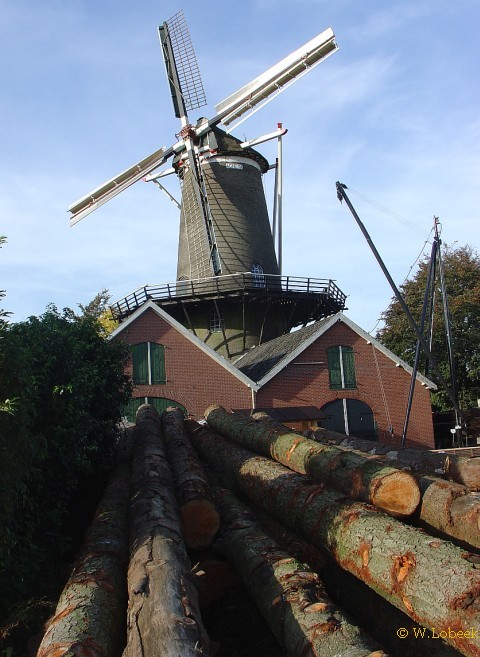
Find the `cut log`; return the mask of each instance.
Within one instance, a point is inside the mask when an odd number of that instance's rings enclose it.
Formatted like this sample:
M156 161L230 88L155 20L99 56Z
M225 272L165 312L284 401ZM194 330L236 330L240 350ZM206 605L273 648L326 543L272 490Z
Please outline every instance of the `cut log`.
M325 583L329 595L348 612L352 614L362 626L383 644L384 648L391 653L400 657L461 657L464 653L447 644L440 638L431 639L432 630L422 626L385 600L372 589L336 564L331 563L319 573Z
M418 515L420 521L427 530L432 528L445 535L453 538L468 546L480 548L480 493L469 493L467 488L459 484L433 477L424 476L418 479L422 492L422 499Z
M399 517L410 516L416 509L420 500L420 493L418 485L414 478L408 473L385 465L360 454L333 446L319 444L314 441L293 432L283 425L264 422L227 412L224 408L216 405L209 407L205 413L206 422L216 431L242 445L259 453L272 458L297 473L305 474L313 480L322 482L346 494L351 498L369 502L390 514Z
M472 491L480 491L480 456L472 457L462 456L445 452L444 459L445 476L452 480L462 484Z
M339 657L346 654L352 657L363 657L374 654L379 657L385 654L373 640L361 629L352 623L325 593L323 585L318 575L305 565L280 548L274 539L265 533L251 512L227 489L216 489L216 499L222 515L222 530L215 542L215 547L231 560L237 572L278 641L290 655L306 655L326 657Z
M468 656L480 657L480 636L471 629L480 627L480 572L477 567L478 556L464 551L448 542L442 541L386 515L366 504L349 500L339 493L305 481L304 477L289 471L279 464L241 448L204 428L200 428L191 434L192 441L203 459L210 463L219 475L235 481L239 490L255 503L310 542L325 550L342 567L370 586L378 593L421 625L447 634L446 641Z
M198 657L199 653L208 654L209 648L208 638L201 621L197 594L181 530L178 509L175 497L173 477L166 457L162 439L160 417L152 406L142 405L137 412L136 433L133 457L131 512L131 550L128 574L128 636L124 657L157 657L160 651L166 657Z
M333 562L324 552L314 545L301 538L298 534L290 530L283 524L268 514L260 506L254 505L253 510L263 528L276 539L279 544L293 555L299 560L308 564L315 572L320 573L328 564L329 568Z
M441 640L427 641L428 632L421 641L418 624L379 595L372 589L355 577L338 566L333 560L328 558L316 547L302 539L256 506L255 514L264 528L286 549L296 558L306 563L322 577L327 593L334 601L345 609L370 635L375 637L390 653L404 657L460 657L461 653ZM408 631L408 635L400 637L396 633L401 627Z
M435 477L423 476L416 474L416 478L419 484L422 498L416 514L422 527L446 538L458 541L467 547L480 548L480 533L479 529L480 513L480 495L476 493L470 493L466 487L458 483ZM282 425L271 418L266 413L258 412L252 415L252 419L266 423L277 432L282 432ZM371 441L361 441L361 444L366 443L371 445ZM412 457L414 450L407 450ZM382 463L389 463L385 459ZM354 443L358 439L352 439ZM345 445L345 441L340 444Z
M125 645L126 631L125 623L126 601L126 575L128 559L128 519L130 468L126 463L121 463L113 471L108 485L100 502L71 575L60 597L55 614L49 622L36 657L59 657L66 655L73 657L83 657L90 655L97 657L117 657Z
M161 418L163 435L166 443L167 455L172 468L175 482L175 492L179 506L183 535L188 547L194 549L203 549L210 545L219 527L220 518L214 504L210 486L207 480L203 466L199 460L197 455L184 428L184 413L178 408L173 408L166 409Z
M402 448L397 445L380 443L374 441L348 436L323 429L318 429L313 432L308 430L307 435L322 443L335 445L363 452L380 457L387 463L399 468L407 468L414 472L441 476L466 486L471 491L480 491L480 456L467 456L456 454L459 450L447 450L443 451L408 448Z

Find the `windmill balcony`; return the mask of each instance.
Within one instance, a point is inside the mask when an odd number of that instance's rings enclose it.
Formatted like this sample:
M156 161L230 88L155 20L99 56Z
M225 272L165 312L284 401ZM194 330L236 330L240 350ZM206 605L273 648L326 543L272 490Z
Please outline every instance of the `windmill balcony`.
M146 285L137 289L125 297L110 305L113 315L121 321L149 300L153 300L168 311L168 307L186 304L197 304L203 300L238 298L266 301L304 307L292 325L296 325L315 320L322 316L337 312L345 308L346 296L331 279L310 278L247 272L192 280L183 280L155 285Z

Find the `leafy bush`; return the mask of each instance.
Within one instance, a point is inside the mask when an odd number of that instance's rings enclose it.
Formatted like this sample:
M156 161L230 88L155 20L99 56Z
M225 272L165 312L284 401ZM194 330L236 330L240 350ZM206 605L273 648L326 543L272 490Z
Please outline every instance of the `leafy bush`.
M96 318L87 316L77 317L69 309L60 314L53 305L40 317L32 317L23 323L3 325L0 358L0 400L16 399L14 412L0 412L0 618L5 619L11 606L51 593L60 585L65 563L76 540L82 535L101 490L110 465L123 409L130 395L130 384L122 372L126 352L120 343L106 341Z

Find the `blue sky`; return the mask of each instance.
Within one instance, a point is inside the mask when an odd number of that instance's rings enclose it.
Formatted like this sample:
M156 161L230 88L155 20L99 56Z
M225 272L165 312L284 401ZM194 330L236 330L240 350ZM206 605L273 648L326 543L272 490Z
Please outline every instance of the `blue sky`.
M284 274L334 279L347 296L348 316L370 332L393 294L350 213L336 198L335 181L340 180L352 190L350 197L397 284L402 283L421 252L437 214L441 220L443 242L479 248L478 223L480 156L479 3L475 0L389 0L335 0L245 0L238 2L70 0L0 0L0 232L9 239L0 252L0 288L8 291L2 307L12 312L14 322L42 313L49 302L60 308L88 303L100 289L109 288L114 301L142 285L173 281L176 273L178 210L154 185L140 181L71 229L66 208L75 200L161 146L171 146L180 127L172 112L157 35L157 26L183 8L195 48L209 105L190 117L213 116L215 104L329 26L335 31L340 50L240 126L233 134L249 139L273 131L279 121L289 130L284 140ZM271 162L275 155L275 143L257 147ZM170 191L179 198L177 179L167 180ZM271 181L265 183L270 196Z

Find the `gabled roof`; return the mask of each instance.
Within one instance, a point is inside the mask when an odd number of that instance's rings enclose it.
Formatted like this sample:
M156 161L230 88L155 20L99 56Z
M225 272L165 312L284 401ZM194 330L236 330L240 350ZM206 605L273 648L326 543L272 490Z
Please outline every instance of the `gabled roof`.
M149 300L140 307L126 319L109 335L108 339L112 339L116 337L132 324L142 315L149 310L153 311L188 340L220 365L247 386L256 391L259 386L246 374L241 371L229 361L224 358L207 345L161 308L153 301Z
M342 322L400 367L412 374L413 370L410 366L343 314L340 312L291 333L281 336L254 348L236 361L235 365L247 376L257 382L258 388L260 388L273 378L308 347L329 330L338 322ZM421 374L417 374L417 379L429 388L436 389L436 385L431 381Z

